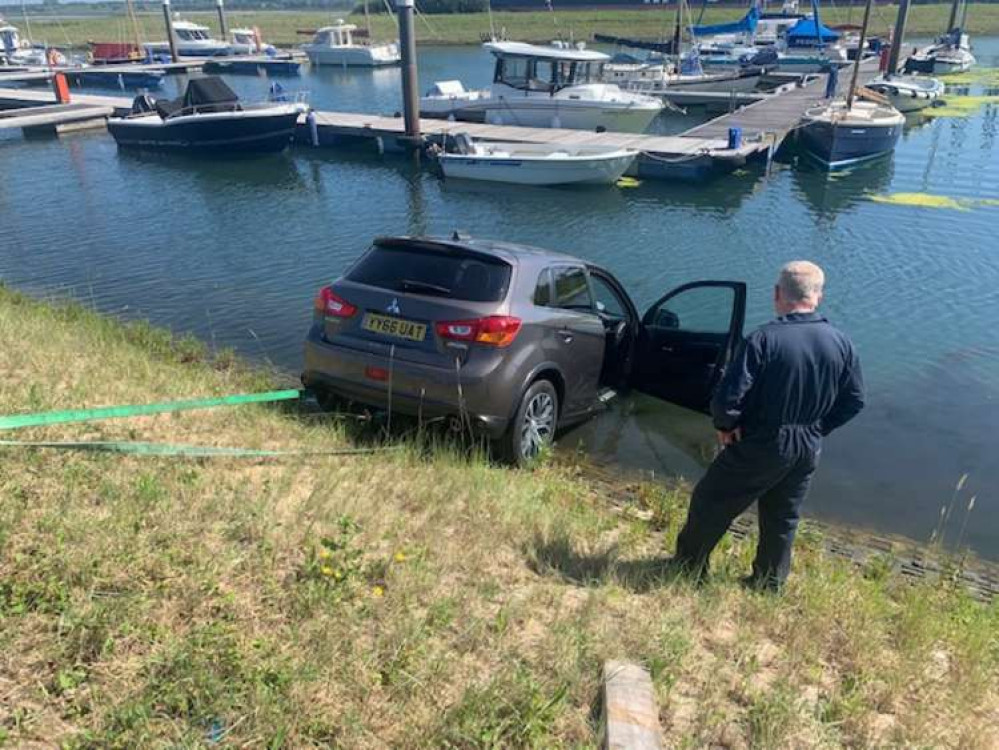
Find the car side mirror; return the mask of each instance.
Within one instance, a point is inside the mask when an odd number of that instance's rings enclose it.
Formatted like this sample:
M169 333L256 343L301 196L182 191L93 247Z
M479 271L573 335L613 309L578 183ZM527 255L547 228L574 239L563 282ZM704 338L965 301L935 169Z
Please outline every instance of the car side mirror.
M606 305L602 302L598 300L595 304L596 310L600 315L606 312Z
M660 308L657 312L655 320L655 326L660 328L673 329L680 329L680 320L677 314L665 308Z

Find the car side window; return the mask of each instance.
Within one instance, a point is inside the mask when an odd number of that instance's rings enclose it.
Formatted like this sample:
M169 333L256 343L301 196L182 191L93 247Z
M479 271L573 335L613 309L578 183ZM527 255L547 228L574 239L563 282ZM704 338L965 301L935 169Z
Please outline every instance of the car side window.
M719 335L727 334L731 326L735 292L730 287L708 286L687 289L666 300L653 311L649 325L656 328L680 330L689 332Z
M549 308L552 304L551 283L550 270L546 268L540 273L535 289L533 299L535 305Z
M575 266L562 266L552 269L554 296L553 307L583 312L592 312L594 307L585 270L581 267Z
M599 314L618 319L626 319L628 315L627 308L618 291L605 279L594 273L590 275L596 307Z

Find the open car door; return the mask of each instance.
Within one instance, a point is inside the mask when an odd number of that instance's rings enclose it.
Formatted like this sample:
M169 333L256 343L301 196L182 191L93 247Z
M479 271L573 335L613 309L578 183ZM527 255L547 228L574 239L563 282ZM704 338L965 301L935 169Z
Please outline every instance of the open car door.
M637 344L632 383L635 389L652 396L695 410L707 412L712 394L741 340L745 320L746 284L741 282L715 281L697 281L674 289L657 301L644 315Z

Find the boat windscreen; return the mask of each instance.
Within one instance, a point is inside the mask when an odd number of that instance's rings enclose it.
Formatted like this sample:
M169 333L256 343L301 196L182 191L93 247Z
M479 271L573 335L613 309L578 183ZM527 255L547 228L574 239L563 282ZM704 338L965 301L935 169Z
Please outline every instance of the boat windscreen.
M204 76L190 80L184 97L184 108L196 108L200 110L210 106L223 105L234 105L238 103L239 99L236 93L218 76Z

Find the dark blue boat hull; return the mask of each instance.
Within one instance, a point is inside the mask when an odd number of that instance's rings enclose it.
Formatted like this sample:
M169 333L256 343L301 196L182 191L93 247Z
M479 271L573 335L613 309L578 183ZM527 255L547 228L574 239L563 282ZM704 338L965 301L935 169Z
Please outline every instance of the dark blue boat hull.
M258 75L263 72L270 76L292 76L299 75L300 69L300 63L295 60L241 60L237 58L228 58L224 60L214 60L205 62L203 66L204 72L218 74L239 74Z
M799 131L804 147L808 154L830 169L840 168L886 155L893 151L902 133L901 124L887 126L881 125L858 127L839 124L835 125L825 122L809 122Z
M77 85L115 88L138 89L142 88L147 89L158 88L162 86L164 77L162 74L139 71L118 71L86 70L66 73L71 82Z
M284 115L255 118L249 117L226 119L215 119L177 123L165 122L157 127L139 125L126 120L109 120L108 128L119 147L165 151L219 154L246 153L270 153L282 151L291 143L298 119L297 112Z

